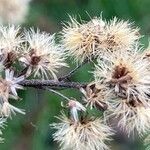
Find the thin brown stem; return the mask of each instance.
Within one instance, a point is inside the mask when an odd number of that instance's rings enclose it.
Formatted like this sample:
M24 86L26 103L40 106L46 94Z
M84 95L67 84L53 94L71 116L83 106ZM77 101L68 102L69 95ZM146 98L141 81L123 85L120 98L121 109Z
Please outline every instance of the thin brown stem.
M79 69L83 66L89 62L91 61L87 59L85 61L77 66L67 74L59 78L58 80L61 81L69 80L78 70Z
M47 86L53 88L68 88L81 89L79 88L84 87L88 84L82 83L74 82L70 82L59 81L51 80L40 80L37 79L33 80L25 80L19 83L19 84L23 86L30 87L41 88L43 86Z

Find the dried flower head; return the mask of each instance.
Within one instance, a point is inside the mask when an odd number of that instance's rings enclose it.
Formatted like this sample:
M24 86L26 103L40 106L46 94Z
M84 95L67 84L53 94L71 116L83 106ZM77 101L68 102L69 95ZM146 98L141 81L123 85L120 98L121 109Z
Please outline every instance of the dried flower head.
M90 119L82 118L78 124L74 124L74 122L63 114L59 119L61 120L61 123L55 123L51 125L53 128L57 130L55 134L52 136L54 136L54 140L60 143L60 146L62 150L71 149L76 150L80 149L89 150L108 150L109 148L106 144L106 142L110 140L110 136L113 135L112 130L107 125L103 124L102 120L100 119Z
M106 115L109 119L110 117L117 118L118 120L118 126L122 129L129 135L133 135L136 133L141 136L150 130L150 107L144 107L144 105L140 102L138 100L130 99L130 101L124 98L115 98L111 100L111 106L112 106L106 113Z
M0 81L0 115L3 116L7 117L11 117L11 113L15 114L15 112L17 112L23 114L25 113L22 110L15 107L11 105L8 101L9 97L10 98L18 99L18 95L16 89L22 89L22 85L21 87L18 83L22 81L23 79L24 81L24 77L23 76L17 77L19 78L14 77L14 72L9 70L6 70L5 73L5 79L1 78Z
M8 26L0 26L0 56L3 61L3 62L7 68L8 67L14 62L14 61L17 57L19 53L20 45L23 41L22 36L20 34L20 27L18 26L10 25Z
M24 76L16 77L14 77L14 71L12 70L8 70L8 68L5 72L5 81L8 87L9 87L9 91L14 97L18 98L18 95L16 90L18 89L22 89L24 88L20 85L18 83L24 80Z
M108 96L107 98L108 92L107 94L108 90L102 85L97 85L94 83L90 83L90 85L89 83L85 89L83 88L80 89L84 96L83 99L86 102L86 106L90 106L91 110L94 107L99 109L102 110L106 110L108 106L107 105L107 100Z
M53 77L55 79L57 78L56 74L61 67L66 66L64 54L63 52L58 45L55 44L54 35L51 35L44 32L39 33L41 32L39 30L35 31L32 28L31 30L25 33L25 38L29 45L28 49L26 46L23 50L24 50L24 54L20 59L20 61L24 63L25 66L27 66L29 75L32 73L30 72L34 72L34 77L39 76L43 78L45 78L43 77L49 78L49 76Z
M129 53L126 51L127 52L115 53L107 57L107 60L105 61L98 60L98 65L95 70L94 74L96 82L97 83L102 83L109 87L110 90L117 94L120 94L127 97L128 102L130 98L134 97L134 99L137 99L147 107L149 99L148 96L150 93L150 71L148 70L150 63L149 63L145 60L135 51Z
M101 48L104 50L107 50L113 52L119 50L124 50L124 48L131 49L135 42L136 41L140 38L139 30L138 28L134 28L130 22L128 21L118 20L116 17L111 20L111 21L106 24L105 29L105 33L102 38L101 44Z
M86 23L85 22L81 24L74 18L70 17L70 21L71 20L68 24L64 25L64 27L62 33L62 44L63 46L66 50L68 55L73 57L77 62L82 62L86 59L90 59L90 61L93 56L97 56L98 50L99 52L100 42L100 36L103 34L104 30L105 23L100 16L100 18L95 18L90 21Z
M19 24L23 22L26 16L28 11L29 5L30 0L0 0L0 22L3 23Z

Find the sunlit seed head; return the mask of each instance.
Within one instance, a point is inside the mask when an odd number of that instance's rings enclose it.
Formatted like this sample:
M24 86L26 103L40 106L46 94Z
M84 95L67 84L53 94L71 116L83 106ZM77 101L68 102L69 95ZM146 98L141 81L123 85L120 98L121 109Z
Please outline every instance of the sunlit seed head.
M20 33L20 27L18 26L10 25L8 26L0 26L0 54L2 58L3 56L3 59L8 60L6 59L10 59L11 62L12 60L13 59L18 55L21 44L23 42L22 35Z
M94 73L95 78L95 82L100 83L104 83L108 86L109 86L110 91L112 91L116 93L122 94L128 97L128 99L133 96L140 100L145 106L149 105L147 104L149 100L148 96L150 93L149 91L150 85L149 86L150 80L150 73L148 69L150 63L149 63L145 60L136 52L129 53L127 52L122 52L120 53L115 53L111 55L107 56L106 60L102 61L99 58L98 63L98 65L95 70Z
M62 44L64 48L65 48L68 55L73 57L74 58L76 62L78 62L82 63L85 59L89 59L91 60L93 56L97 56L97 51L99 51L99 47L101 42L99 39L101 35L104 31L105 22L100 18L95 18L88 22L84 22L80 23L74 18L70 17L70 21L71 20L68 24L64 25L62 33Z
M34 77L39 76L37 77L48 78L52 77L55 79L57 78L56 74L61 67L67 66L67 64L65 62L65 56L63 51L60 47L60 46L55 44L55 36L44 32L40 32L39 30L35 31L32 28L30 31L26 31L25 34L25 39L28 43L23 49L23 56L19 59L24 65L28 66L28 72L33 73L34 73Z
M114 135L113 134L111 128L106 125L102 123L104 122L100 119L83 119L77 124L73 124L71 120L64 115L60 117L61 123L55 123L51 125L53 128L57 130L53 136L55 141L59 142L60 144L60 148L63 150L68 149L72 149L76 150L80 149L91 150L107 150L110 148L105 144L110 140L110 136Z
M141 37L139 33L139 29L133 27L133 24L128 21L126 21L120 20L115 17L110 21L109 21L105 27L105 33L102 38L101 47L101 48L112 52L120 50L122 51L125 48L129 49L134 45L135 41L136 41Z
M0 0L0 22L4 24L10 23L13 24L19 24L23 22L24 22L26 16L29 8L29 4L30 0Z

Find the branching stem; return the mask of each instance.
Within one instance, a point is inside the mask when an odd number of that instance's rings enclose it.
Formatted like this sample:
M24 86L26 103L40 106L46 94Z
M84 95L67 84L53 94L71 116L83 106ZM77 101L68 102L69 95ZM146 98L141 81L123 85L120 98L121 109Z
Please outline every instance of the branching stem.
M44 86L47 86L51 88L69 88L80 89L81 87L83 88L87 85L86 83L70 82L59 81L51 80L41 80L36 79L32 80L25 80L19 83L19 84L23 86L30 87L40 88Z
M85 61L77 66L67 74L63 76L58 79L60 81L64 81L69 79L73 76L71 75L75 75L73 74L76 73L78 70L79 69L83 66L89 62L90 62L87 58Z

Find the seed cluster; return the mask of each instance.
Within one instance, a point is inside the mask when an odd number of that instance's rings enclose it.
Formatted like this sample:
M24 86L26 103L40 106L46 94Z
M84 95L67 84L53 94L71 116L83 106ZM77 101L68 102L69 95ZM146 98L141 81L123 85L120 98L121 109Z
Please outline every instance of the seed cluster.
M107 144L111 139L115 132L111 129L110 124L112 123L111 118L114 118L118 127L129 136L132 136L138 134L141 138L150 131L150 62L149 58L150 54L150 50L148 47L145 51L141 48L139 40L141 37L139 33L139 29L133 26L133 24L128 21L119 20L115 17L109 21L104 20L102 17L95 17L88 22L84 21L79 22L74 18L70 17L70 22L63 25L63 29L59 35L61 40L56 44L55 39L55 34L51 35L45 32L41 32L39 29L35 30L31 28L28 30L23 30L18 26L10 25L6 27L0 25L0 111L0 127L2 129L7 119L12 118L12 114L20 113L25 115L25 111L12 105L11 103L12 99L20 100L17 91L24 88L20 83L24 81L38 82L39 88L37 85L33 87L44 89L54 93L62 97L66 102L61 103L63 108L69 113L63 112L59 118L60 122L49 125L56 130L53 136L55 141L60 142L60 149L78 150L76 149L87 150L106 150L110 149ZM73 97L67 97L60 93L58 86L42 85L42 82L51 82L68 85L73 83L70 78L74 71L73 69L70 73L59 78L58 76L63 67L69 67L69 64L66 63L66 59L70 60L71 59L80 66L90 62L93 66L93 70L90 76L93 76L93 80L83 86L75 86L82 95L79 101ZM102 112L102 115L95 116L92 112L93 110Z

